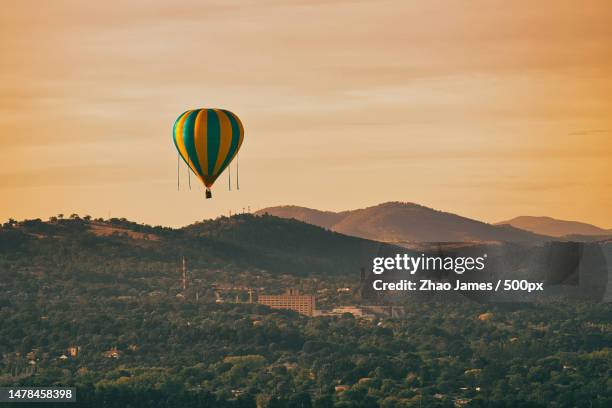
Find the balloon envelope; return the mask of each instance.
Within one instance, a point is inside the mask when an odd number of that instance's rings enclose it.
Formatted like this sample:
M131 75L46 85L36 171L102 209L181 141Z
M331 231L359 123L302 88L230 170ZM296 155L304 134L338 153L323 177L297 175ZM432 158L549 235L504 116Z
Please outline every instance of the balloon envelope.
M244 136L244 130L241 122L237 116L231 112L221 109L196 109L186 111L179 116L175 122L173 130L173 139L180 156L206 187L210 188L219 176L235 157L242 144Z

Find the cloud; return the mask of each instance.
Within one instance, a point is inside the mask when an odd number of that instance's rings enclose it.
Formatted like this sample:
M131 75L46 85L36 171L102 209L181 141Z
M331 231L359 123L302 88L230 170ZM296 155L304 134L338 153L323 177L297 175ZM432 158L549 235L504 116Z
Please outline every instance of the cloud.
M587 129L589 130L585 130L568 133L569 136L591 136L596 135L609 134L610 132L609 130L603 129Z

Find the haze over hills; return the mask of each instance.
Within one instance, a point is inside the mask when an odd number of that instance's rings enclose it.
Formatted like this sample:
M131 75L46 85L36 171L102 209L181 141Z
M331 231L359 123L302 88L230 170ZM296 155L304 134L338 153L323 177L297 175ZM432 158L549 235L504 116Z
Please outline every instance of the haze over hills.
M340 212L324 211L292 205L271 207L256 212L256 214L262 215L266 213L277 217L291 219L291 218L310 224L316 225L323 228L332 229L332 227L341 221L348 215L349 211Z
M514 227L533 232L538 234L547 235L555 237L561 237L573 235L586 235L591 236L608 235L612 235L612 230L607 230L594 225L575 221L560 220L544 216L520 216L509 220L497 223L494 225L510 225Z
M550 236L541 235L506 225L493 225L454 214L435 210L427 207L412 203L396 202L388 202L367 208L340 212L321 211L297 206L287 206L271 207L260 210L257 214L268 214L285 218L294 218L301 221L313 224L345 234L378 241L398 243L403 242L458 242L481 241L524 242L550 241Z

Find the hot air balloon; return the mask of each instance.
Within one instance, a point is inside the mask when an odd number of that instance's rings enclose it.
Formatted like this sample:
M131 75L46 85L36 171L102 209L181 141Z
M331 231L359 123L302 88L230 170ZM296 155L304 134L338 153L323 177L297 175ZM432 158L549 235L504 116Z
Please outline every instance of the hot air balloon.
M195 109L184 112L176 119L173 129L173 138L176 149L189 168L202 182L206 188L206 198L212 198L211 188L217 178L226 169L237 154L243 141L244 135L244 130L241 122L235 114L229 111L221 109Z

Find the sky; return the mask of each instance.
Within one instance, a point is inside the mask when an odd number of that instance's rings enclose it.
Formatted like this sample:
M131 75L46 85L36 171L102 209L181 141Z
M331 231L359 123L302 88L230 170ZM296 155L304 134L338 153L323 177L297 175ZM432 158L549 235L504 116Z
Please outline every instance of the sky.
M254 210L273 205L292 204L327 210L356 209L387 201L409 201L493 223L521 215L544 215L612 227L612 10L609 1L315 1L118 1L88 2L60 1L5 1L0 18L0 220L46 217L60 213L125 218L156 225L179 226L248 208ZM181 190L177 192L177 157L171 136L173 122L184 110L202 107L221 107L236 113L244 123L245 137L239 156L240 191L228 191L225 173L214 186L212 200L205 200L202 187L192 178L192 190L186 188L187 172L181 167Z

